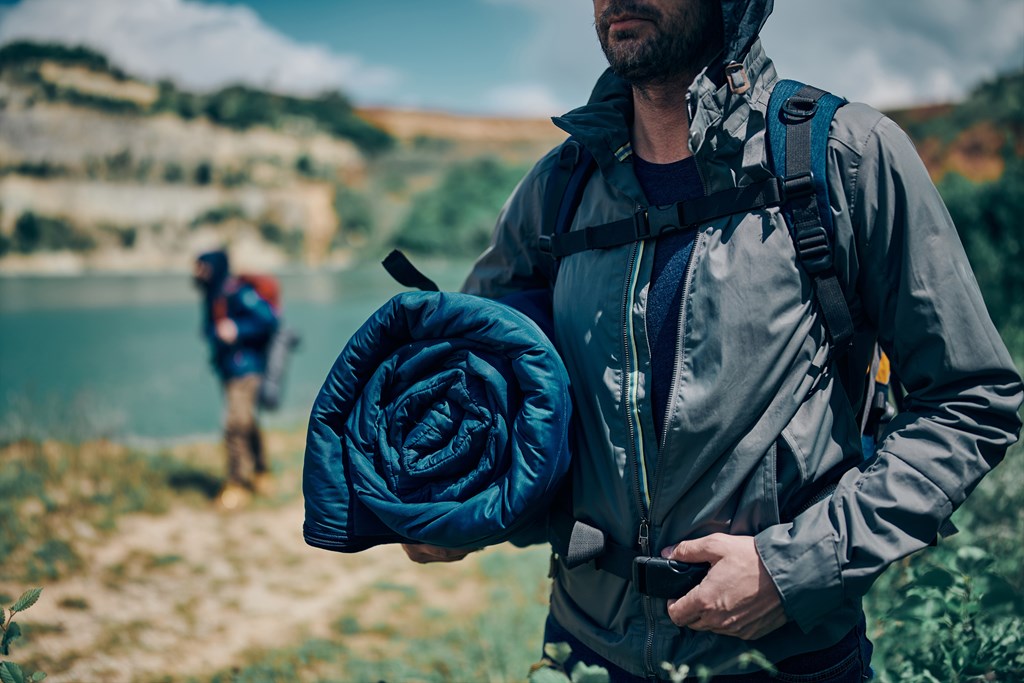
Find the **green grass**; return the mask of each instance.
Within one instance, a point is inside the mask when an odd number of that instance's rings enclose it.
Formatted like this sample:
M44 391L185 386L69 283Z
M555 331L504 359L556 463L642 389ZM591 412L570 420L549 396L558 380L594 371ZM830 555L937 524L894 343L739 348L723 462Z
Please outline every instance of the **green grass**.
M119 516L136 512L163 513L177 500L205 505L220 487L219 459L185 459L165 453L145 453L104 441L81 444L21 441L0 449L0 580L22 583L59 579L81 568L80 545L82 524L88 525L100 533L115 530ZM177 561L172 555L156 560L165 564Z
M458 591L468 580L475 584L476 603L428 596L427 589L383 580L359 598L341 607L328 637L308 639L267 652L251 652L239 666L203 677L152 679L166 683L344 683L477 681L496 683L525 680L531 663L540 659L541 634L546 613L549 581L545 578L548 552L543 546L521 551L492 548L479 557L479 563L471 571L452 566L451 571L471 572L449 588L436 586L441 592Z

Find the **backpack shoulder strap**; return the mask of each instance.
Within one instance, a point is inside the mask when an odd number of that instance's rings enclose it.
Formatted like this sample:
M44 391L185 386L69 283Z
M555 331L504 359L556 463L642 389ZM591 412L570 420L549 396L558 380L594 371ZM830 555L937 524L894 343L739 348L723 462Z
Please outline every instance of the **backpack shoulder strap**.
M826 176L827 142L832 119L845 100L822 90L791 80L781 80L774 87L769 103L767 118L769 157L773 172L788 183L811 182L814 192L787 197L783 209L801 264L814 281L815 294L825 319L825 325L837 351L843 350L852 340L854 329L849 309L838 278L833 259L834 232Z
M549 281L553 287L557 275L558 262L551 254L551 241L554 236L569 232L574 217L580 204L585 187L596 168L596 163L590 152L574 137L570 137L560 146L557 162L545 186L542 210L542 223L539 244L541 251L548 255L549 259L548 269Z

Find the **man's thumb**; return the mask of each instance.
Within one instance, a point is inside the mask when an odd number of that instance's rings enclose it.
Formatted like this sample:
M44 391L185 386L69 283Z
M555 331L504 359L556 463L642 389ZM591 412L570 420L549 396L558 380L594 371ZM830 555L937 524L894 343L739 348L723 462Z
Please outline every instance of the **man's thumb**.
M683 541L662 550L661 554L664 558L692 563L714 563L722 557L721 552L718 552L716 534L705 537Z

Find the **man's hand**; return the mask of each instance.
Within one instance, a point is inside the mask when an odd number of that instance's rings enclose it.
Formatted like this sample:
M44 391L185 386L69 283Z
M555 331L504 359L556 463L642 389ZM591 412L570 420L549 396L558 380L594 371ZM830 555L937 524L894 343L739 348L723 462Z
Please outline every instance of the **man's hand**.
M220 319L216 324L216 334L218 338L226 344L230 344L234 343L238 336L238 329L236 323L229 318Z
M668 614L675 625L699 631L709 631L746 640L759 638L787 623L779 593L759 557L753 537L717 533L698 539L685 541L662 551L662 557L692 563L710 563L711 567L703 581L687 594L668 603Z
M403 549L412 561L423 564L437 562L452 562L461 560L469 554L480 549L451 549L425 544L402 544Z

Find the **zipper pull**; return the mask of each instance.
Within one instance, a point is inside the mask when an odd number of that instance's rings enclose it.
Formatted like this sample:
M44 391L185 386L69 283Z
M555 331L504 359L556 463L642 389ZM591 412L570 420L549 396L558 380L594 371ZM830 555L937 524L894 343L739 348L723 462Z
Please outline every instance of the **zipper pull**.
M643 555L649 556L649 525L648 520L642 518L639 529L638 540Z

